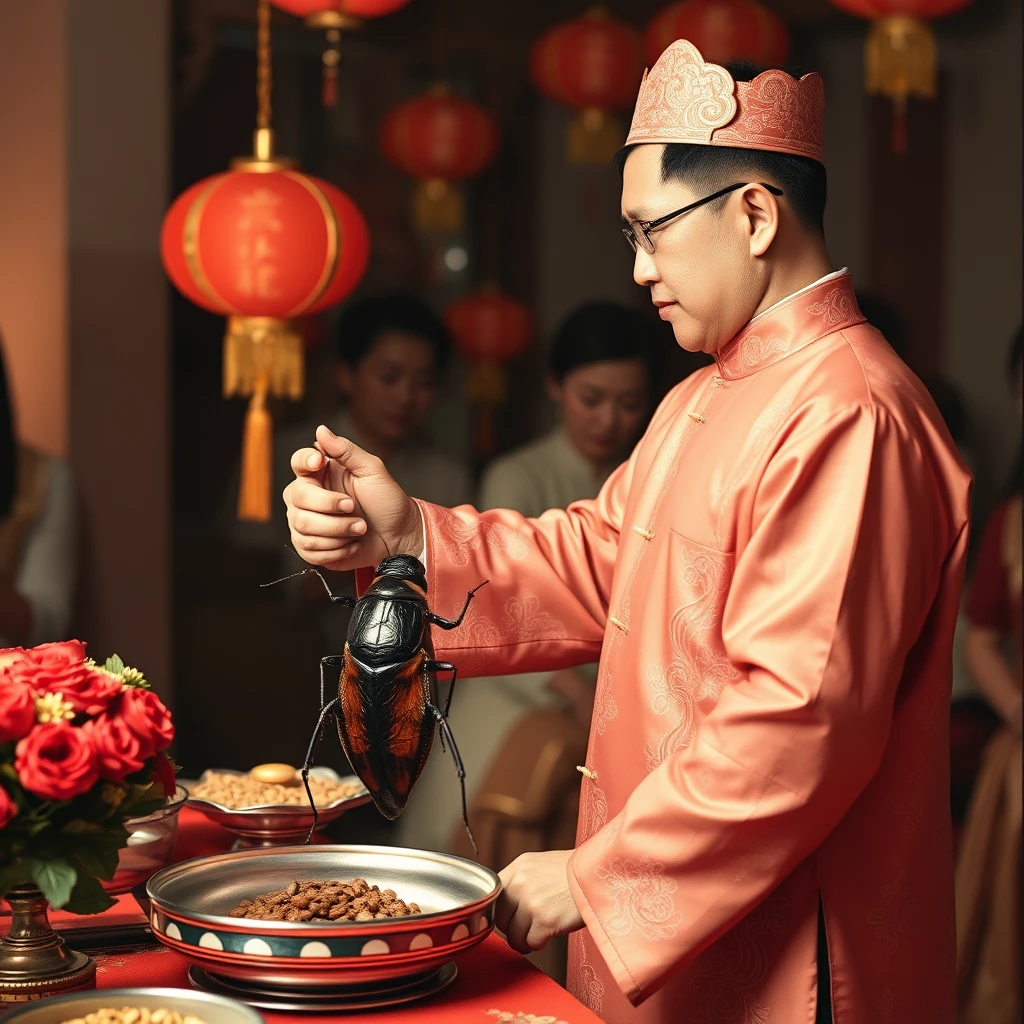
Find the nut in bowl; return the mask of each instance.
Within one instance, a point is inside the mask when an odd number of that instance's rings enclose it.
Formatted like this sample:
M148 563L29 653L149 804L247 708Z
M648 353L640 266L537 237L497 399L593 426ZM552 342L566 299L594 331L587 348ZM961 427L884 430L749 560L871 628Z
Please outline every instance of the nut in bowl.
M480 865L454 856L400 848L340 845L295 847L276 850L245 850L203 858L169 867L154 876L147 887L154 936L203 970L220 977L284 991L315 990L350 985L382 984L436 970L486 937L493 928L494 905L501 888L497 875ZM260 917L231 916L245 911L262 902Z
M20 1024L263 1024L263 1017L256 1011L236 1000L217 995L172 988L124 988L75 993L25 1003L4 1015L4 1021Z
M292 766L275 764L258 766L249 772L230 770L207 770L196 784L190 784L188 804L218 824L239 836L236 847L289 845L305 840L313 824L313 817L300 773ZM309 781L318 812L317 829L323 828L349 810L367 803L371 797L356 776L340 777L330 768L316 767L310 770Z

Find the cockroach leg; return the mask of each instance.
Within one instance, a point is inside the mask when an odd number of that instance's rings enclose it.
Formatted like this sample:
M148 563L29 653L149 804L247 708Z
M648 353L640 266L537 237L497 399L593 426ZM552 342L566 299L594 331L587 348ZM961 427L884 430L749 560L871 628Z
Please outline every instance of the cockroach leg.
M428 702L426 707L434 716L440 728L442 736L446 738L453 758L460 783L463 815L464 824L475 854L479 856L479 852L472 829L469 823L465 784L465 771L463 763L448 722L440 710Z
M456 628L461 625L470 605L471 602L477 591L487 584L490 580L486 580L468 592L465 603L457 619L452 620L443 618L431 612L427 612L427 616L432 623L444 629L449 630Z
M313 795L308 781L310 769L313 765L314 752L325 722L329 716L333 716L340 702L338 697L322 706L318 722L311 739L301 771L301 775L313 817L312 824L304 844L309 844L318 824L318 813Z

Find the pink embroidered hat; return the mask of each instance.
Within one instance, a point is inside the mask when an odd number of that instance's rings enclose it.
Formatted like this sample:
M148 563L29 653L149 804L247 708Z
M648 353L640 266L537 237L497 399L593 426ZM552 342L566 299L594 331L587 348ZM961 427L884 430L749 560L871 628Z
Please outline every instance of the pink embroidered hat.
M798 80L779 70L767 70L748 82L736 82L725 68L706 62L694 45L685 40L676 40L661 55L653 67L644 74L626 144L649 143L678 143L719 146L780 152L823 161L824 82L817 73L808 74Z

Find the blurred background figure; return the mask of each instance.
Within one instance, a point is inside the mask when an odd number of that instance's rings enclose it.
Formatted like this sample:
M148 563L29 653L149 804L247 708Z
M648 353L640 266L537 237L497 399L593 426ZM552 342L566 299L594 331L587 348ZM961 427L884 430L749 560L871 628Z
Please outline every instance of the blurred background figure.
M355 301L344 310L337 325L337 354L336 379L341 404L327 426L383 459L396 479L429 502L449 507L469 502L474 498L469 472L463 464L436 448L423 430L450 354L451 340L443 322L424 301L412 294L399 292ZM312 422L301 436L301 444L311 443L317 424Z
M70 469L66 463L18 442L14 412L5 372L2 344L0 337L0 646L28 646L67 638L74 598L76 550L76 517L74 491Z
M650 409L653 357L659 336L640 314L611 302L588 302L568 315L553 337L548 358L547 394L559 413L557 426L550 434L494 461L483 473L479 508L509 508L531 517L541 516L548 508L564 508L576 500L595 497L609 474L626 456L645 425ZM515 721L535 708L559 708L586 730L589 726L596 676L595 666L579 669L460 682L451 708L451 722L466 768L471 794L477 790ZM417 801L411 801L399 821L399 842L442 851L462 842L460 801L451 759L436 746L417 788ZM529 773L521 770L516 778L504 780L505 786L526 787ZM520 766L533 765L529 753L519 751Z
M1020 452L1003 497L983 530L966 607L969 624L966 647L968 665L980 693L999 716L1000 726L986 749L962 835L957 876L958 979L962 1024L1010 1024L1021 1020L1021 909L1020 902L1022 726L1022 478ZM1024 407L1022 396L1022 338L1024 331L1018 330L1008 361L1019 413Z
M238 475L237 467L226 494L222 516L235 542L245 546L266 546L280 549L283 577L302 569L303 563L285 547L288 534L284 507L278 496L292 477L289 460L296 449L311 446L320 422L386 461L396 478L425 500L449 507L473 501L474 494L469 471L462 462L433 445L425 426L451 353L451 340L444 322L425 302L412 293L396 292L355 300L343 310L335 330L336 359L332 368L336 395L333 412L279 430L274 442L274 518L267 524L239 522L234 517ZM327 602L322 582L311 574L287 582L286 589L293 612L313 615L320 624L324 654L342 651L347 633L349 613ZM333 593L355 594L351 575L325 572Z

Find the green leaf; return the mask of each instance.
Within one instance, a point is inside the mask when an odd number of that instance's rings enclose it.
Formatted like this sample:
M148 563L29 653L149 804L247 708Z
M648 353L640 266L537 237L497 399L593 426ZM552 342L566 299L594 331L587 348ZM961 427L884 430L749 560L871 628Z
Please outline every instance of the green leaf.
M99 881L88 874L80 873L69 899L64 906L65 911L76 914L84 915L101 913L113 905L115 901L104 891Z
M106 881L112 880L118 866L120 849L127 845L128 833L124 828L119 827L115 830L98 836L79 836L70 846L69 853L84 872Z
M120 675L124 670L125 666L121 658L116 653L106 660L104 667L106 671L114 675Z
M46 861L27 857L26 862L32 877L54 909L59 909L66 904L76 883L78 874L72 865L62 858L57 858Z

